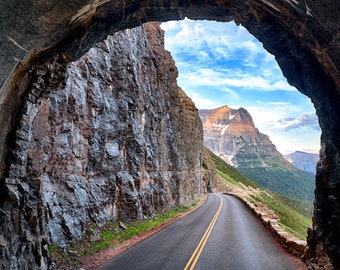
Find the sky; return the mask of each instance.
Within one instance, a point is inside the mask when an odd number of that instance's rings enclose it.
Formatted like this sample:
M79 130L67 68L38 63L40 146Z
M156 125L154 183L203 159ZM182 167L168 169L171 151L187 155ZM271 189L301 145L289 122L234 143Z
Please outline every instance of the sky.
M193 21L187 19L180 21L173 21L162 23L161 27L165 32L165 48L170 51L178 69L179 75L177 81L179 85L195 103L198 109L212 109L227 105L233 109L244 108L252 115L255 125L262 133L267 134L282 154L287 154L298 150L315 153L319 153L321 131L319 127L315 109L309 98L301 93L294 87L288 84L274 57L265 50L260 42L241 26L236 26L234 22L225 23L205 21Z

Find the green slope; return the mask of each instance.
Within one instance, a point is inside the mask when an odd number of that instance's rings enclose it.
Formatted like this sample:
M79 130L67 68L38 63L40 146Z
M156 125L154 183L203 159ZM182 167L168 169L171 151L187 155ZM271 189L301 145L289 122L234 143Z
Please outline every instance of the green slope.
M247 189L248 196L245 198L249 201L256 205L258 201L265 204L271 209L280 217L280 225L288 232L301 239L306 239L307 229L311 226L312 222L311 215L312 217L312 203L293 199L291 197L279 195L274 192L257 189L258 185L253 181L243 175L233 167L229 165L209 150L210 157L213 161L216 167L216 170L219 176L223 178L227 186L236 186L238 190L243 189ZM249 187L254 190L249 192Z
M277 214L280 218L280 223L281 227L285 229L288 232L301 239L306 240L307 230L312 224L312 220L310 216L302 213L293 207L291 205L281 198L272 193L264 192L253 195L248 199L256 203L257 201L261 202L265 204Z
M257 188L258 184L247 177L243 175L236 169L228 164L212 152L206 148L207 149L209 153L211 158L215 164L216 165L217 173L220 175L224 175L230 179L230 181L235 181L240 182L245 185L250 187Z
M253 180L262 188L270 190L281 196L289 198L295 201L300 201L312 204L314 198L315 176L311 173L303 171L293 166L281 157L271 157L266 159L259 155L253 155L251 164L247 164L247 162L242 162L250 159L243 157L244 153L239 153L234 157L239 161L238 164L237 170L247 177ZM261 166L255 166L252 164L256 164L261 162Z

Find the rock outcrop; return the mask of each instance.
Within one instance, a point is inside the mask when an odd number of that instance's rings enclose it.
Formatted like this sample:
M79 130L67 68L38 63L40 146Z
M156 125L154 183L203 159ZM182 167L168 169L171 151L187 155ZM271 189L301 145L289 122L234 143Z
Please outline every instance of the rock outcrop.
M47 244L55 244L65 247L72 241L80 240L86 224L90 222L101 224L116 218L142 219L157 210L184 203L201 196L207 185L203 183L201 175L201 161L203 141L202 126L195 105L176 84L177 70L169 52L164 50L164 37L158 23L151 23L138 28L117 33L98 45L76 62L67 64L57 58L47 66L34 67L34 79L31 90L25 98L15 135L14 144L8 175L2 188L6 200L1 203L0 245L1 269L44 269L48 267Z
M339 27L340 15L340 2L332 0L317 0L313 1L291 0L284 1L272 0L260 1L256 0L242 1L226 0L198 1L136 1L132 0L118 1L103 0L71 1L50 0L37 2L17 0L18 1L1 1L0 32L0 128L0 186L4 187L9 174L9 156L14 146L13 137L18 123L16 119L21 119L21 106L30 89L33 77L37 75L38 70L34 68L43 65L48 66L53 65L54 59L60 57L66 62L76 60L93 46L118 30L135 27L149 21L165 21L187 17L193 19L205 19L221 21L233 21L244 26L261 41L266 49L274 55L288 81L311 99L315 106L322 132L320 158L317 169L316 180L314 222L313 229L308 242L311 258L317 258L321 246L325 248L336 268L340 270L340 234L339 230L340 180L340 143L339 139L340 129L340 49ZM8 192L1 188L1 205L8 204L9 200Z

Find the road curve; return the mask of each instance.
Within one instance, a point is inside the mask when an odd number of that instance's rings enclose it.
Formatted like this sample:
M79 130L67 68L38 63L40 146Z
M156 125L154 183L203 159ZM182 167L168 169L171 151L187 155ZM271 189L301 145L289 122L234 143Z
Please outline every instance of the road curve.
M271 270L306 269L301 262L287 253L273 238L270 234L238 199L233 197L219 194L210 194L205 204L193 212L119 255L100 268L100 270L125 269L132 270L141 269L156 270L167 269L210 269Z

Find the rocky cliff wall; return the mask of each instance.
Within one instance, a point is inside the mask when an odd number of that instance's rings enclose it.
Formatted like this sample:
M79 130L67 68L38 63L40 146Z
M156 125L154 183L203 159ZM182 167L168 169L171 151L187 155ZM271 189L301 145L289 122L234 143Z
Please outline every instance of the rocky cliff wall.
M86 223L91 222L102 224L117 217L136 219L152 214L154 210L167 208L180 203L184 203L201 195L207 185L203 183L201 175L201 160L203 141L203 131L197 110L192 102L176 84L177 70L169 52L164 50L163 34L158 23L151 23L141 27L116 33L92 49L78 61L67 65L57 58L46 65L34 67L31 88L24 101L16 132L13 138L14 144L8 175L1 190L6 197L2 197L0 216L0 269L44 269L48 267L47 246L51 243L64 246L81 238Z

